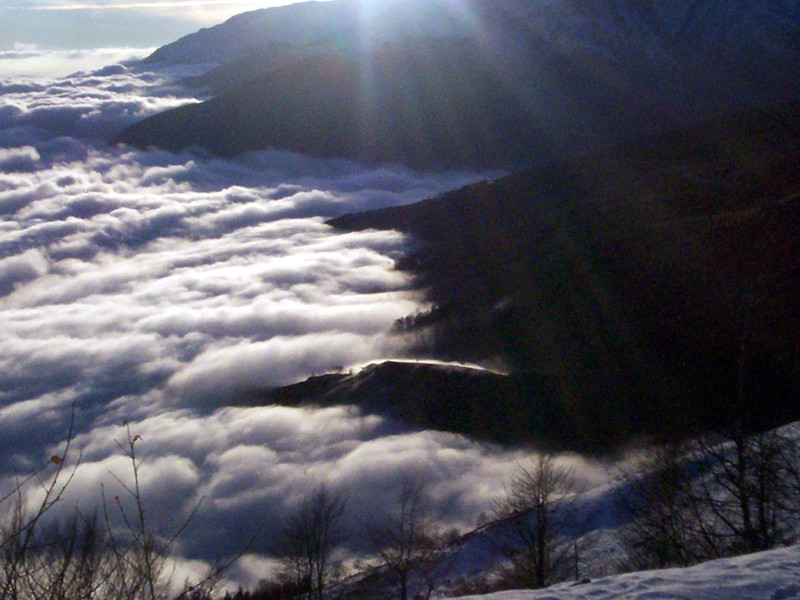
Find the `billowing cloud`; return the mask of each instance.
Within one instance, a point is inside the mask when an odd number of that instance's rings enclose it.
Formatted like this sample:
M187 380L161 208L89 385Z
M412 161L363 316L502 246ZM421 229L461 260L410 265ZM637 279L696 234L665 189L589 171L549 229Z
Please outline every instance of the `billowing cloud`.
M193 100L177 87L167 83L177 76L192 74L192 69L159 75L135 73L121 62L95 71L77 71L66 77L55 80L24 77L0 79L0 94L4 98L0 112L0 146L13 146L27 135L31 142L55 141L54 137L59 135L100 140L106 140L126 126L149 115ZM9 64L19 65L27 58L0 60L0 77L5 76ZM53 56L37 56L29 58L37 64L53 64ZM105 62L108 57L101 50L85 51ZM71 56L75 66L81 66L76 57ZM129 51L125 56L131 59Z
M34 171L40 158L36 149L30 146L25 147L8 149L0 148L0 170L9 172L20 171Z
M250 541L249 551L266 555L273 551L282 517L292 512L311 488L322 482L348 498L348 529L355 534L350 546L359 550L358 532L366 514L379 516L394 503L402 477L412 474L429 483L430 495L445 523L466 530L502 495L502 484L529 454L522 451L506 451L479 444L457 435L429 431L413 432L375 415L364 415L351 408L310 409L269 406L246 408L227 407L201 417L190 411L168 411L131 423L129 431L118 425L99 426L75 438L67 462L81 460L72 479L76 484L65 497L64 511L76 504L84 510L100 500L101 490L108 495L126 495L119 481L131 488L132 466L122 451L130 434L138 436L137 453L148 458L142 463L140 478L142 497L165 532L179 528L190 513L196 515L181 549L188 558L210 559L239 550ZM580 459L566 457L562 460L596 483L602 469Z
M6 295L12 291L18 285L29 282L46 273L48 262L42 253L35 249L31 249L18 255L9 257L5 259L0 259L0 296Z
M29 79L5 80L0 86L0 271L0 447L13 449L0 457L0 486L7 490L12 472L26 473L61 451L71 422L74 437L67 465L74 470L71 486L53 516L77 507L87 511L108 497L126 497L120 482L130 481L131 463L124 455L127 422L144 459L140 472L143 497L159 532L175 531L193 511L195 519L176 547L182 571L197 572L205 561L237 550L258 531L236 576L248 582L274 567L270 557L278 524L313 486L323 481L349 496L350 525L388 505L398 480L413 470L431 482L431 491L449 523L466 527L489 505L523 453L503 451L440 432L408 430L384 419L342 407L319 409L229 406L244 392L297 381L310 375L382 357L403 356L405 341L388 333L395 319L415 311L423 300L408 277L393 268L408 241L397 232L335 232L324 219L351 211L416 201L485 176L471 173L422 173L399 167L372 167L269 150L227 160L204 155L105 146L103 136L144 115L188 100L163 75L139 74L120 66L46 83Z
M65 389L85 389L76 400L96 408L120 398L158 388L167 404L179 403L207 409L226 404L238 391L295 381L315 372L396 353L400 342L386 335L394 319L413 311L421 299L406 276L393 269L393 260L401 254L406 240L395 232L336 233L323 223L324 218L353 210L417 200L474 179L474 175L462 173L424 174L404 169L368 168L345 161L315 159L278 151L255 152L236 160L109 147L86 132L85 123L105 123L91 131L113 129L166 103L186 102L164 78L120 68L44 83L30 80L6 81L4 97L17 107L3 123L8 140L0 155L0 210L4 218L0 238L0 302L9 326L0 341L2 349L0 385L10 403Z

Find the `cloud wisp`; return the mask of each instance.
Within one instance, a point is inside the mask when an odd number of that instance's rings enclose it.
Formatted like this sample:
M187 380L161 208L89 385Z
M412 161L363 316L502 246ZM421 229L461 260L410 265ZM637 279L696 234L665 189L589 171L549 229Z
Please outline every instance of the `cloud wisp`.
M41 49L35 44L28 44L17 42L14 47L6 50L0 50L0 78L12 78L16 77L39 78L61 77L78 72L94 71L110 64L117 64L143 58L153 50L144 48L98 48L79 50L65 50Z

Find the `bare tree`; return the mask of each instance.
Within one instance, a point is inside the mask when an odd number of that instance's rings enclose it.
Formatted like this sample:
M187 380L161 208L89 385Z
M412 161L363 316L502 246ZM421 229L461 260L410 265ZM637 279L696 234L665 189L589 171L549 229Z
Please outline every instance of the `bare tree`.
M712 535L721 555L728 555L765 550L792 541L791 518L798 509L798 489L792 485L792 474L797 463L797 449L793 440L777 431L760 432L749 435L737 425L727 440L719 435L700 438L699 450L707 457L709 468L696 492L696 498L707 514L705 521L715 524Z
M647 458L623 489L621 506L630 519L621 530L621 540L628 553L629 567L637 569L688 565L707 559L765 550L794 540L790 525L799 507L800 489L796 484L798 454L795 441L777 431L763 432L747 435L742 427L735 426L727 437L721 434L707 434L690 441L651 449Z
M10 492L0 498L0 506L5 511L0 526L0 600L35 595L32 590L42 587L42 563L35 560L40 553L39 530L46 517L62 499L75 474L77 463L68 470L65 463L72 441L74 414L71 418L66 444L61 454L54 455L25 479L17 479ZM27 492L37 490L40 498L33 508L28 508Z
M111 598L123 600L165 600L171 596L170 574L164 568L169 553L179 534L188 523L191 515L172 538L162 541L154 535L148 521L139 481L142 460L138 455L136 445L141 438L126 428L127 438L118 445L130 462L133 482L127 483L117 479L124 492L110 503L104 498L101 516L84 516L77 507L63 520L53 521L54 506L65 504L66 492L76 473L79 461L68 465L71 433L63 450L30 476L16 482L10 493L0 498L0 600L89 600ZM206 577L182 590L180 598L207 598L221 570L228 564L210 570Z
M438 578L440 563L437 556L439 546L438 523L424 481L414 476L408 476L402 480L396 504L385 516L369 518L364 524L364 535L367 541L379 558L381 566L394 575L397 582L400 600L408 600L410 577L416 573L424 583L428 596L432 592Z
M644 452L634 468L625 473L617 500L617 508L625 519L626 524L618 529L618 537L626 553L626 558L622 566L630 571L689 565L713 556L713 549L706 536L708 532L703 522L705 515L697 500L694 479L703 465L691 459L689 444L681 441L671 441L661 445L655 445Z
M113 583L119 587L117 593L124 598L143 598L147 600L156 600L162 596L165 588L164 575L164 567L165 557L168 552L167 544L161 544L152 531L147 521L140 483L140 475L142 460L137 454L137 443L141 437L132 433L130 427L126 427L126 438L123 442L117 441L118 447L129 460L131 465L132 483L128 484L118 477L114 477L132 501L133 509L127 509L120 496L114 496L115 507L124 524L128 539L121 543L111 525L108 503L104 507L110 551L117 563Z
M26 561L25 585L28 597L54 600L79 599L93 598L102 587L107 570L103 560L102 548L103 544L102 536L95 518L86 519L75 513L64 523L57 523L36 534L36 540Z
M495 530L503 552L508 560L505 576L508 584L516 587L541 588L558 579L565 578L570 571L572 546L564 540L562 535L574 516L569 497L576 492L578 487L576 478L571 470L556 463L552 455L542 453L527 463L518 466L516 471L507 484L505 496L496 509L496 516L504 521Z
M331 491L326 485L318 485L305 499L294 516L289 521L283 532L282 539L282 547L284 567L299 590L307 590L313 600L322 600L325 589L334 577L336 566L332 560L333 552L343 540L343 532L342 523L346 507L346 501L343 495Z

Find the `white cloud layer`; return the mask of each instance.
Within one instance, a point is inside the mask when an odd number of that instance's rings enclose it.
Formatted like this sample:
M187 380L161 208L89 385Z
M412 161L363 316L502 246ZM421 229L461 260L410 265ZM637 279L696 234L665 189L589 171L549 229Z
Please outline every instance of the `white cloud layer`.
M274 550L280 524L316 483L324 482L348 498L347 524L355 539L350 544L358 552L358 532L365 515L379 515L393 504L402 477L412 474L430 483L430 495L447 525L463 528L473 527L480 513L488 510L503 492L503 484L528 454L523 451L503 451L451 434L431 431L409 432L375 415L363 415L351 408L306 409L271 406L250 408L226 407L202 417L189 410L161 412L130 424L131 431L140 436L138 452L150 455L139 472L143 498L153 519L165 534L176 529L200 505L180 549L185 557L206 560L241 550L255 533L248 551L256 555L267 555ZM69 463L81 456L71 488L59 510L68 511L77 505L85 511L100 500L102 483L108 496L126 495L108 474L112 473L127 485L131 485L130 463L121 453L117 442L125 442L126 430L117 424L97 427L75 438ZM605 478L604 468L573 456L561 459L596 484Z
M388 334L394 320L414 311L422 300L407 277L392 267L407 241L397 232L337 233L323 223L326 218L353 211L415 201L475 180L470 173L420 173L398 167L367 167L344 161L314 159L271 149L228 161L204 155L107 147L104 139L136 119L188 100L166 78L116 66L49 82L17 77L0 82L0 305L0 447L11 449L0 456L0 475L30 470L59 450L73 414L77 431L73 447L83 453L63 510L98 501L99 487L131 473L115 442L124 438L123 422L129 422L148 458L140 471L145 497L160 528L175 527L202 499L195 526L179 545L185 560L233 552L255 528L261 531L238 577L257 577L258 568L267 568L276 524L312 485L326 479L335 489L350 490L352 514L369 513L387 504L392 489L404 473L415 470L432 481L435 496L453 523L471 522L489 504L520 454L485 447L451 434L406 431L393 423L346 409L234 408L228 405L244 392L304 379L308 375L403 352L403 341Z
M28 78L63 77L76 72L97 70L107 65L143 58L153 51L152 49L140 48L96 48L80 50L64 50L40 49L34 44L26 44L17 42L13 49L0 51L0 78L30 77Z

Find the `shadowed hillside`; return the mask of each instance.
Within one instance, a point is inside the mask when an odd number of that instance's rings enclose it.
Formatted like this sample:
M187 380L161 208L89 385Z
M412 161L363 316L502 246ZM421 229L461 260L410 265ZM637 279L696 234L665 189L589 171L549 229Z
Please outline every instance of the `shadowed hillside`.
M228 156L272 146L318 156L344 157L369 162L397 162L421 168L524 167L566 157L744 108L800 98L800 74L794 66L799 47L800 11L790 2L750 0L672 2L605 0L588 4L567 0L539 4L518 0L471 0L457 3L433 0L365 4L344 1L308 3L247 13L158 49L145 64L220 63L218 67L187 82L217 96L208 101L176 108L143 120L122 132L115 141L142 147L154 146L174 150L197 146Z
M342 229L391 228L414 234L422 243L399 266L414 273L435 304L433 311L405 318L396 325L403 332L434 331L433 351L443 357L474 361L502 356L516 369L549 377L557 403L596 435L623 440L635 432L657 431L671 422L677 427L697 419L710 425L745 414L755 428L799 417L800 335L800 169L800 103L779 108L745 113L545 168L515 174L491 183L479 183L418 204L341 217L331 223Z
M623 92L606 87L559 57L543 55L538 72L530 72L525 64L508 63L498 72L495 64L510 58L502 53L488 60L470 41L425 39L380 45L366 58L353 53L352 48L337 48L324 55L312 56L272 71L203 104L187 105L149 118L123 132L118 140L137 146L153 145L174 150L197 144L225 156L270 146L321 156L342 156L374 162L398 162L419 167L446 166L526 165L531 157L556 155L581 143L598 143L598 132L612 131L615 125L628 132L633 122L644 120L649 111L636 109L621 117L608 108L622 102ZM537 97L531 77L544 77L548 80L560 79L560 85L576 90L562 98Z

